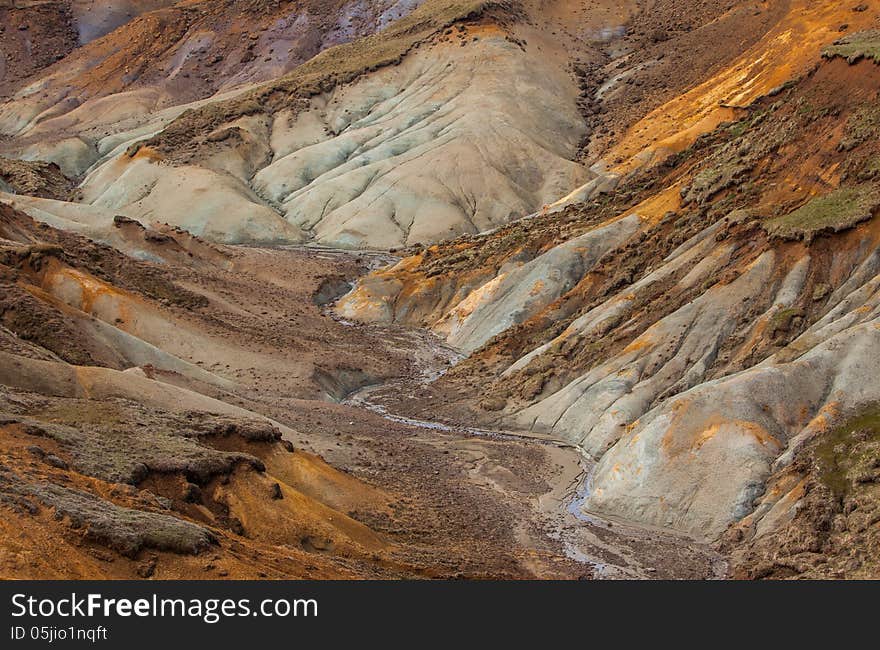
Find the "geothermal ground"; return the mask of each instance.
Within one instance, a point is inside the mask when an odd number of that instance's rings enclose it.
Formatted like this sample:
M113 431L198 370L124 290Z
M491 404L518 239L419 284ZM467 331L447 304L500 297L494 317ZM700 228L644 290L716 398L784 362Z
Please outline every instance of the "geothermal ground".
M880 4L795 0L119 0L0 1L0 578L877 578L880 572Z
M7 210L4 225L49 241L8 248L21 292L19 305L6 308L7 317L29 321L27 342L6 332L4 388L4 488L7 507L23 509L27 494L71 516L71 522L33 515L3 533L3 575L38 577L125 577L140 571L158 578L290 576L455 577L708 577L724 566L714 553L679 536L589 517L579 511L590 465L575 446L547 435L530 437L455 428L393 417L381 408L382 392L405 393L440 375L460 357L431 335L395 326L354 325L331 317L330 302L363 272L388 256L295 248L231 248L205 244L176 232L153 237L155 254L178 255L181 238L191 246L185 267L173 269L183 293L154 301L139 291L115 291L59 252L59 244L79 249L68 237ZM90 378L86 368L73 368L69 386L52 386L68 367L52 355L37 355L34 344L60 335L36 300L55 306L74 295L119 327L154 341L167 337L199 358L178 373L160 370L163 356L124 337L113 342L116 355L156 354L158 363ZM164 547L177 541L128 540L110 506L144 508L153 515L230 528L208 542L198 559L184 560ZM115 275L141 277L156 269L93 245L86 259ZM61 356L99 353L78 348L73 334L57 346ZM73 500L95 491L103 497L83 513ZM168 393L155 395L143 382L164 375ZM137 226L121 222L120 229L143 237ZM168 264L147 284L162 283ZM98 538L93 531L98 524L110 527ZM106 544L124 557L100 550ZM206 403L206 393L224 402ZM290 449L273 439L282 434ZM198 384L199 396L184 389Z

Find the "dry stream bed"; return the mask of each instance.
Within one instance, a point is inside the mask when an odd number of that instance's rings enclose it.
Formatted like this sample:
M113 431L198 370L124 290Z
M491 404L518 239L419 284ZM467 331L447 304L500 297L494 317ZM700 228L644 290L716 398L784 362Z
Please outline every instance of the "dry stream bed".
M576 446L554 436L525 432L491 430L409 417L395 411L395 405L418 399L418 389L436 380L464 356L446 344L431 332L392 326L364 325L343 321L334 315L327 300L323 314L348 327L367 330L405 352L411 362L411 370L404 376L359 388L341 399L341 405L352 410L354 419L380 417L389 424L405 427L418 443L439 449L451 467L460 466L459 480L492 494L494 501L518 505L519 519L513 522L515 544L526 551L523 568L537 577L585 577L596 579L639 579L650 578L683 579L724 578L727 567L722 556L709 547L675 533L602 517L584 510L583 505L590 486L590 475L595 462ZM555 570L548 576L545 559L530 561L527 554L531 548L567 559L555 563L566 567L561 574ZM526 449L541 461L526 469L535 476L516 477L517 463L509 461ZM370 268L387 261L387 256L376 257ZM326 251L327 255L346 255L345 251ZM460 506L451 502L450 509Z

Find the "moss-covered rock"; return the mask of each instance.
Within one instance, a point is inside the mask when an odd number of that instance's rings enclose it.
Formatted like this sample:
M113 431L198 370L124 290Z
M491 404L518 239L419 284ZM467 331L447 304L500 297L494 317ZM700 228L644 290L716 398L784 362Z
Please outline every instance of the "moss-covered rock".
M839 146L839 151L850 151L860 146L869 140L874 139L880 131L880 107L872 103L872 104L860 107L847 120L844 136Z
M823 51L823 57L830 59L840 57L846 59L851 65L865 58L872 60L876 63L880 63L880 30L870 30L852 34L837 40Z
M76 470L84 474L110 482L137 485L152 474L180 474L193 483L203 485L217 476L230 474L239 464L246 464L259 472L265 469L261 460L247 453L215 449L208 442L214 438L239 438L241 446L257 442L279 442L281 433L269 424L193 413L185 423L153 416L137 405L122 402L94 405L87 412L81 400L63 400L43 416L52 420L25 418L18 419L28 434L52 439L59 444ZM83 414L90 411L95 417L87 419Z
M834 233L849 229L861 222L871 219L875 210L880 206L880 193L875 188L866 186L840 188L826 195L813 199L801 207L783 216L766 220L763 225L765 230L771 237L787 240L804 240L809 242L816 236L823 233Z
M880 483L880 404L869 408L825 435L816 447L815 456L821 480L837 497L843 497L851 493L859 484L872 483Z
M102 544L127 557L135 557L144 548L195 555L217 544L217 539L212 532L198 525L179 519L174 516L122 507L88 493L50 483L30 483L9 471L0 471L0 496L4 501L30 505L32 510L34 501L55 509L56 519L67 519L73 528L84 529L86 539Z

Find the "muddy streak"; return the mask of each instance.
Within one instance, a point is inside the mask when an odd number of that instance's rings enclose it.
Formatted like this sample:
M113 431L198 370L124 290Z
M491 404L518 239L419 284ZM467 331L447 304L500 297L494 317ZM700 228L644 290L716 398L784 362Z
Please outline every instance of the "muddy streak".
M388 421L412 427L430 441L439 433L460 437L464 445L468 439L478 438L540 445L548 457L547 491L532 497L533 520L520 522L516 534L526 547L540 543L536 536L555 541L568 558L591 569L594 576L601 579L722 577L724 565L712 550L696 544L690 539L623 521L613 521L585 510L584 505L591 488L591 475L596 463L582 449L568 441L546 434L451 425L440 421L418 419L394 413L389 406L409 397L416 398L419 389L437 380L466 356L450 346L432 332L396 325L369 325L347 322L334 313L334 301L323 306L325 316L350 327L374 332L401 349L409 352L411 368L407 375L358 388L340 400L343 405L373 413ZM356 255L366 272L397 261L386 254L323 249L321 253L329 256Z
M548 533L550 537L561 543L567 557L575 561L590 566L600 577L609 577L607 565L596 558L590 556L571 542L564 530L580 522L595 525L597 520L583 511L582 507L588 493L590 473L594 464L580 449L566 441L546 435L482 429L473 427L455 427L440 422L416 419L391 413L380 401L371 399L374 395L403 388L409 383L403 379L363 388L349 395L343 403L352 407L366 409L390 421L410 426L428 432L441 432L455 434L461 434L498 440L525 440L532 444L551 445L569 456L568 462L575 462L579 470L574 482L561 476L554 477L563 480L564 497L551 514ZM558 481L552 492L560 487Z
M429 331L389 326L381 329L413 353L413 375L363 387L351 393L341 402L345 405L370 411L389 421L410 426L425 432L439 432L501 440L515 440L556 447L562 453L568 456L567 461L575 463L579 469L575 479L556 476L563 481L564 496L561 506L554 509L549 532L550 537L560 542L569 558L590 567L599 575L606 576L606 564L590 557L568 541L562 531L573 522L596 523L595 517L584 512L582 507L588 493L589 478L594 462L578 447L565 440L545 434L453 426L442 422L418 419L392 413L383 402L386 395L398 396L411 393L413 389L434 382L465 357L460 351L445 344L439 337ZM324 313L347 325L358 327L358 325L342 321L333 311L333 305L328 305ZM378 326L360 326L372 329ZM561 486L555 485L551 493Z
M617 549L600 541L600 536L592 533L584 534L587 529L610 529L609 523L597 515L584 510L583 505L589 493L594 461L579 448L568 441L544 434L454 426L442 422L412 418L391 412L384 403L385 396L396 397L436 380L463 356L431 333L417 330L400 330L394 327L393 334L401 343L410 347L414 358L423 361L416 364L414 376L404 377L359 389L345 398L344 405L367 410L393 422L413 427L430 435L436 432L463 436L525 442L544 446L561 469L547 478L550 488L546 494L536 495L534 502L535 517L548 538L557 541L568 558L591 568L595 576L604 579L649 577L653 574L650 568L644 570L631 560L613 563L607 557L626 557ZM603 547L606 552L600 556L593 551Z

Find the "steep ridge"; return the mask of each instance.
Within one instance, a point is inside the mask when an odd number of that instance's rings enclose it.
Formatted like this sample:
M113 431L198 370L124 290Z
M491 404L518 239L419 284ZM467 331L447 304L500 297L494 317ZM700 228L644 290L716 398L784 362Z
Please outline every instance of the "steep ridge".
M95 24L113 24L123 12L130 19L119 28L86 43L21 86L0 111L0 132L16 139L4 149L26 158L51 159L73 176L79 176L101 156L109 152L98 143L102 138L139 127L151 133L146 123L163 125L186 109L181 108L156 121L154 113L285 74L324 49L372 33L415 7L418 2L317 2L307 1L263 3L241 0L230 3L214 0L196 2L108 3L101 5L106 14L85 8L70 10ZM130 5L137 4L139 15L133 15Z
M0 91L5 96L20 83L31 75L69 54L77 45L76 31L72 23L70 3L63 1L39 1L22 2L15 0L1 0L0 5Z
M330 34L327 44L310 38L299 45L283 40L292 36L268 29L262 11L243 2L229 8L223 3L205 3L202 12L190 4L148 14L71 55L63 66L32 83L3 107L2 130L13 139L5 147L15 157L47 159L57 163L68 176L79 177L105 158L108 164L96 169L85 184L81 198L96 208L90 213L103 215L105 225L117 211L135 219L161 212L169 223L186 226L196 234L227 242L300 241L304 234L256 196L247 183L253 174L272 159L269 139L275 111L286 105L280 124L310 97L336 85L340 73L351 79L369 69L392 63L417 42L458 18L480 10L482 2L460 5L435 2L412 20L392 23L399 37L386 33L381 40L361 42L301 68L296 67L322 47L357 36L368 28L378 29L417 4L372 5L350 15L339 8L322 6L316 25ZM159 164L193 136L198 136L200 153L221 149L202 164L200 160L181 168ZM278 7L287 22L311 24L308 7ZM198 193L211 188L211 200L192 203L168 201L183 188ZM146 150L130 165L126 163L138 153L139 143L172 124L160 140L167 144ZM232 91L193 82L186 62L196 66L201 77L227 81ZM267 65L268 55L256 60L254 48L278 48L283 67ZM236 61L224 48L234 47L245 60L233 70L215 69L215 63ZM295 67L295 75L254 90L252 82L274 77ZM223 27L222 38L205 35L206 22ZM227 220L213 224L219 205L227 206ZM343 28L329 23L327 17L343 19ZM296 147L280 128L277 137ZM222 91L208 100L198 100L214 90ZM245 28L253 28L256 41L249 38ZM369 11L378 11L374 21L369 20ZM198 99L197 104L185 104L186 99ZM250 16L257 24L242 23ZM290 52L279 51L285 42ZM291 102L278 101L289 94Z
M195 310L207 307L208 298L177 286L161 267L134 261L104 247L35 224L28 217L0 205L2 291L0 373L2 412L0 500L12 516L5 516L0 571L6 577L149 577L164 570L167 577L193 575L197 555L211 554L221 575L303 575L309 565L326 577L353 576L352 571L307 557L313 545L363 556L388 547L379 536L335 508L352 506L351 497L359 495L359 508L383 509L388 497L340 473L288 442L296 434L291 428L230 402L230 393L242 390L242 380L226 378L172 355L129 332L149 338L156 319L147 317L148 305ZM173 258L181 242L154 234L151 244ZM254 559L244 561L230 537L247 533ZM299 539L301 548L282 558L271 547L284 540ZM56 523L44 514L54 508ZM122 555L122 565L114 564L114 554ZM67 277L66 285L51 279Z
M290 47L283 69L256 58L234 66L243 30L224 21L230 15L250 15L245 2L221 10L205 2L201 13L189 5L151 12L69 56L63 67L32 83L3 108L0 125L11 138L3 148L12 156L54 161L70 176L84 179L76 200L91 207L83 212L107 225L116 213L146 222L161 214L164 221L218 242L239 243L315 242L353 248L392 248L436 241L493 228L552 203L586 181L605 184L601 167L591 169L577 160L590 136L618 75L610 64L625 65L637 44L620 41L628 21L645 22L640 34L678 19L675 10L659 17L631 2L454 2L435 0L419 4L325 7L323 16L359 14L361 28L347 33L350 38L384 27L392 16L402 15L378 35L330 49L302 66L292 52L308 56L317 49ZM711 29L711 9L693 18L691 41L702 45L734 29L733 20ZM205 79L223 79L225 83L206 86L175 61L198 34L201 45L185 56ZM318 10L295 5L278 8L289 21ZM30 209L68 219L71 210L43 203ZM126 63L105 53L111 40L127 49ZM261 40L275 33L258 18L253 28ZM195 203L179 195L186 190L212 197ZM667 89L690 80L680 75L666 82ZM266 84L252 84L292 69L290 73ZM632 98L635 105L660 99ZM325 21L329 35L340 31Z
M247 74L212 66L210 77L227 80L213 97L203 99L210 89L180 78L183 68L168 63L207 21L190 6L149 13L67 58L65 67L33 83L3 108L2 129L13 138L4 147L12 156L53 160L70 176L85 176L77 202L89 205L89 220L107 223L117 213L146 222L161 213L163 220L213 240L234 243L298 242L307 239L332 246L387 248L441 240L494 227L552 202L597 173L574 161L589 134L588 113L594 110L592 70L607 58L606 48L635 10L633 3L501 2L458 3L438 0L394 8L394 16L413 9L376 37L329 50L303 67L290 55L284 61L296 70L279 80L254 87L246 85L285 70L246 66ZM114 56L102 59L104 50L124 42L128 60L143 61L139 70L126 72ZM205 67L205 59L229 39L219 36L186 59ZM168 200L184 189L191 195L205 192L211 187L212 201ZM68 219L69 209L43 204L28 208ZM383 27L393 9L389 7L369 26ZM236 58L227 52L212 57L228 63ZM224 11L248 14L237 5ZM222 218L215 207L227 206ZM494 131L483 128L489 118Z
M593 511L718 539L732 522L747 521L739 541L769 534L798 511L798 497L785 491L776 474L791 476L797 460L828 430L876 403L876 101L880 76L872 60L873 31L844 37L826 49L823 63L819 42L828 46L845 19L872 24L872 11L816 2L807 12L797 7L748 55L762 67L741 69L747 91L733 105L719 108L716 94L730 81L727 72L691 92L704 102L677 100L661 113L678 122L645 145L638 128L617 149L630 158L612 195L594 185L588 200L481 236L425 249L371 276L339 304L344 317L428 325L474 355L444 376L418 403L397 406L417 414L436 412L461 420L462 406L486 426L552 432L578 444L599 461L584 506ZM777 47L799 29L810 33L803 49L783 51ZM821 543L795 574L823 561ZM711 112L676 113L676 106L716 106ZM784 84L793 69L804 76Z

